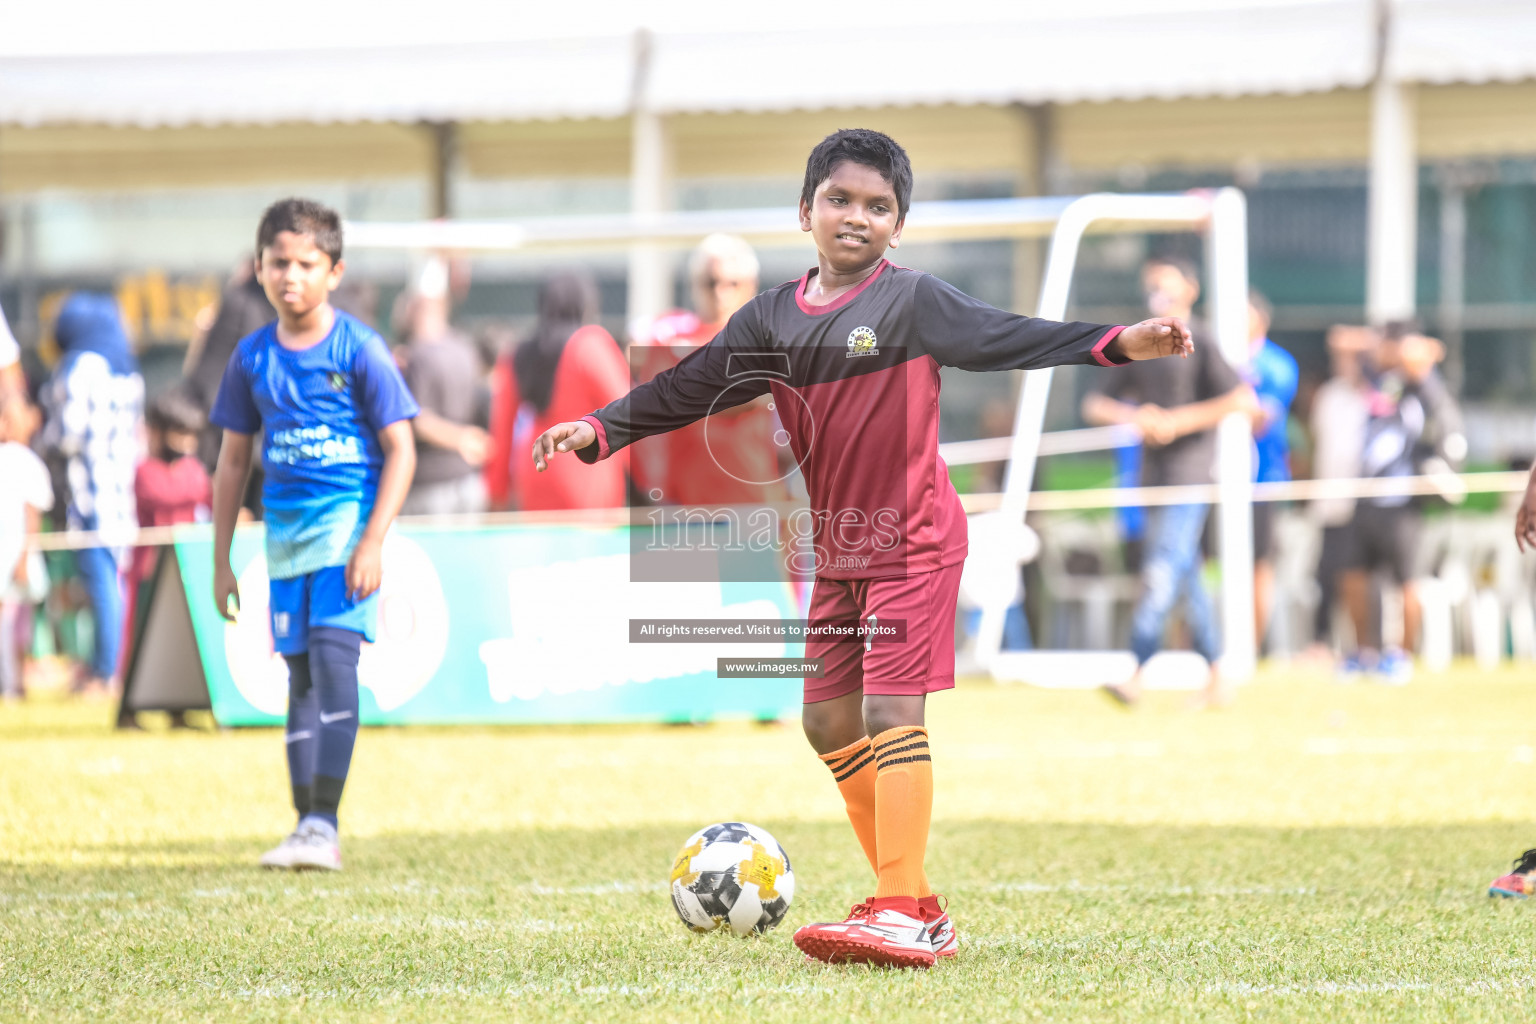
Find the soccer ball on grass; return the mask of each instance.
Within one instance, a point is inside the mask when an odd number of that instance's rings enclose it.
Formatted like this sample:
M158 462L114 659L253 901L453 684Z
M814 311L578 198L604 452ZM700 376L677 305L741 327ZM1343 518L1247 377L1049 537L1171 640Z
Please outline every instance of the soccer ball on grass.
M779 924L793 899L795 881L789 858L781 846L766 830L748 823L726 822L705 827L690 837L674 859L670 875L671 898L678 915L692 932L710 932L723 925L739 936L764 933Z

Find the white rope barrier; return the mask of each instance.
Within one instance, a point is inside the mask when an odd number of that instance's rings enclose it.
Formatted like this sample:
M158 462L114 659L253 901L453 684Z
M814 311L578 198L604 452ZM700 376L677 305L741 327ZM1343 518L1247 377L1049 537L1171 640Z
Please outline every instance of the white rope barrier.
M1041 435L1037 452L1041 456L1084 453L1116 448L1137 443L1142 439L1139 432L1133 425L1114 425L1094 428L1048 432ZM1014 438L1010 436L939 444L939 453L947 465L953 466L1006 461L1010 456Z
M622 508L525 512L498 512L440 515L400 516L395 522L405 525L428 526L441 529L467 530L490 526L531 525L590 526L602 527L624 525L630 521L630 509ZM29 547L44 551L76 550L101 547L132 547L169 545L195 531L212 531L212 524L188 524L104 532L92 531L65 531L27 535ZM259 522L251 521L237 525L237 530L255 529Z
M1448 473L1407 477L1304 480L1252 484L1252 501L1259 502L1426 496L1437 496L1457 504L1471 493L1519 493L1525 490L1529 474L1521 471L1454 474ZM1219 484L1043 491L1029 494L1028 511L1066 511L1218 502L1221 492ZM467 530L483 527L520 525L611 526L628 524L635 509L617 508L567 511L511 512L399 517L401 525ZM112 532L69 531L28 535L29 546L46 552L101 547L160 546L173 543L189 531L212 529L205 523ZM1002 507L1001 493L961 494L962 505L968 513L990 512ZM1088 434L1096 431L1062 431L1060 434ZM994 443L997 439L962 444ZM253 528L258 524L250 523L239 528Z
M1529 475L1522 471L1455 474L1451 473L1407 477L1304 480L1252 484L1253 502L1306 501L1321 499L1438 496L1457 504L1469 493L1516 493L1525 491ZM1215 503L1221 495L1220 484L1090 489L1034 492L1029 495L1029 511L1055 511L1209 503ZM1001 506L1001 494L980 493L960 496L967 512L989 512Z

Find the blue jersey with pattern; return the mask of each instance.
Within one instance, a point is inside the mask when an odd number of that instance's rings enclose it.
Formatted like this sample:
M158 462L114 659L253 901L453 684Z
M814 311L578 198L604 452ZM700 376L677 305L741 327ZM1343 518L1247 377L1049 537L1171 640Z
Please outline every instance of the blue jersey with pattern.
M278 342L276 321L241 340L225 371L209 421L231 432L261 435L268 574L273 579L292 578L329 566L346 565L371 512L384 457L377 433L393 422L414 417L420 412L382 338L356 318L336 310L334 327L322 341L304 350L289 350Z
M1298 390L1299 374L1297 361L1290 353L1266 337L1253 353L1249 365L1243 375L1253 388L1267 418L1267 424L1263 432L1255 436L1255 480L1260 483L1290 480L1288 422L1289 410Z

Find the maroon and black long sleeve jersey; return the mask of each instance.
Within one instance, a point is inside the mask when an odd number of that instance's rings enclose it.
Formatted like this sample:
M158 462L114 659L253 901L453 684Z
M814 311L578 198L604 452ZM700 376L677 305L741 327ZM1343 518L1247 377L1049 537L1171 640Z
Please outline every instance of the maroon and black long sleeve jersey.
M863 579L928 572L963 561L967 551L965 516L938 450L940 366L978 371L1037 368L1068 364L1118 365L1124 362L1109 345L1123 328L1083 323L1060 323L1008 313L970 297L929 274L883 263L864 283L825 306L811 306L803 299L810 274L762 293L734 315L720 334L670 369L588 416L598 440L576 453L584 462L595 462L641 438L669 431L770 392L789 446L804 475L815 522L816 575L834 579Z

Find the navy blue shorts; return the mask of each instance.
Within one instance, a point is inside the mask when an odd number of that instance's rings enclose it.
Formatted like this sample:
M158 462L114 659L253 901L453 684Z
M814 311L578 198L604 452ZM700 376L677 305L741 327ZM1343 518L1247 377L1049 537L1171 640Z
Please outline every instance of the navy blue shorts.
M376 634L378 590L363 600L354 602L347 593L345 566L331 566L297 577L270 580L270 626L275 650L281 655L295 655L307 652L309 629L315 627L330 627L350 630L361 634L366 642L374 642Z

